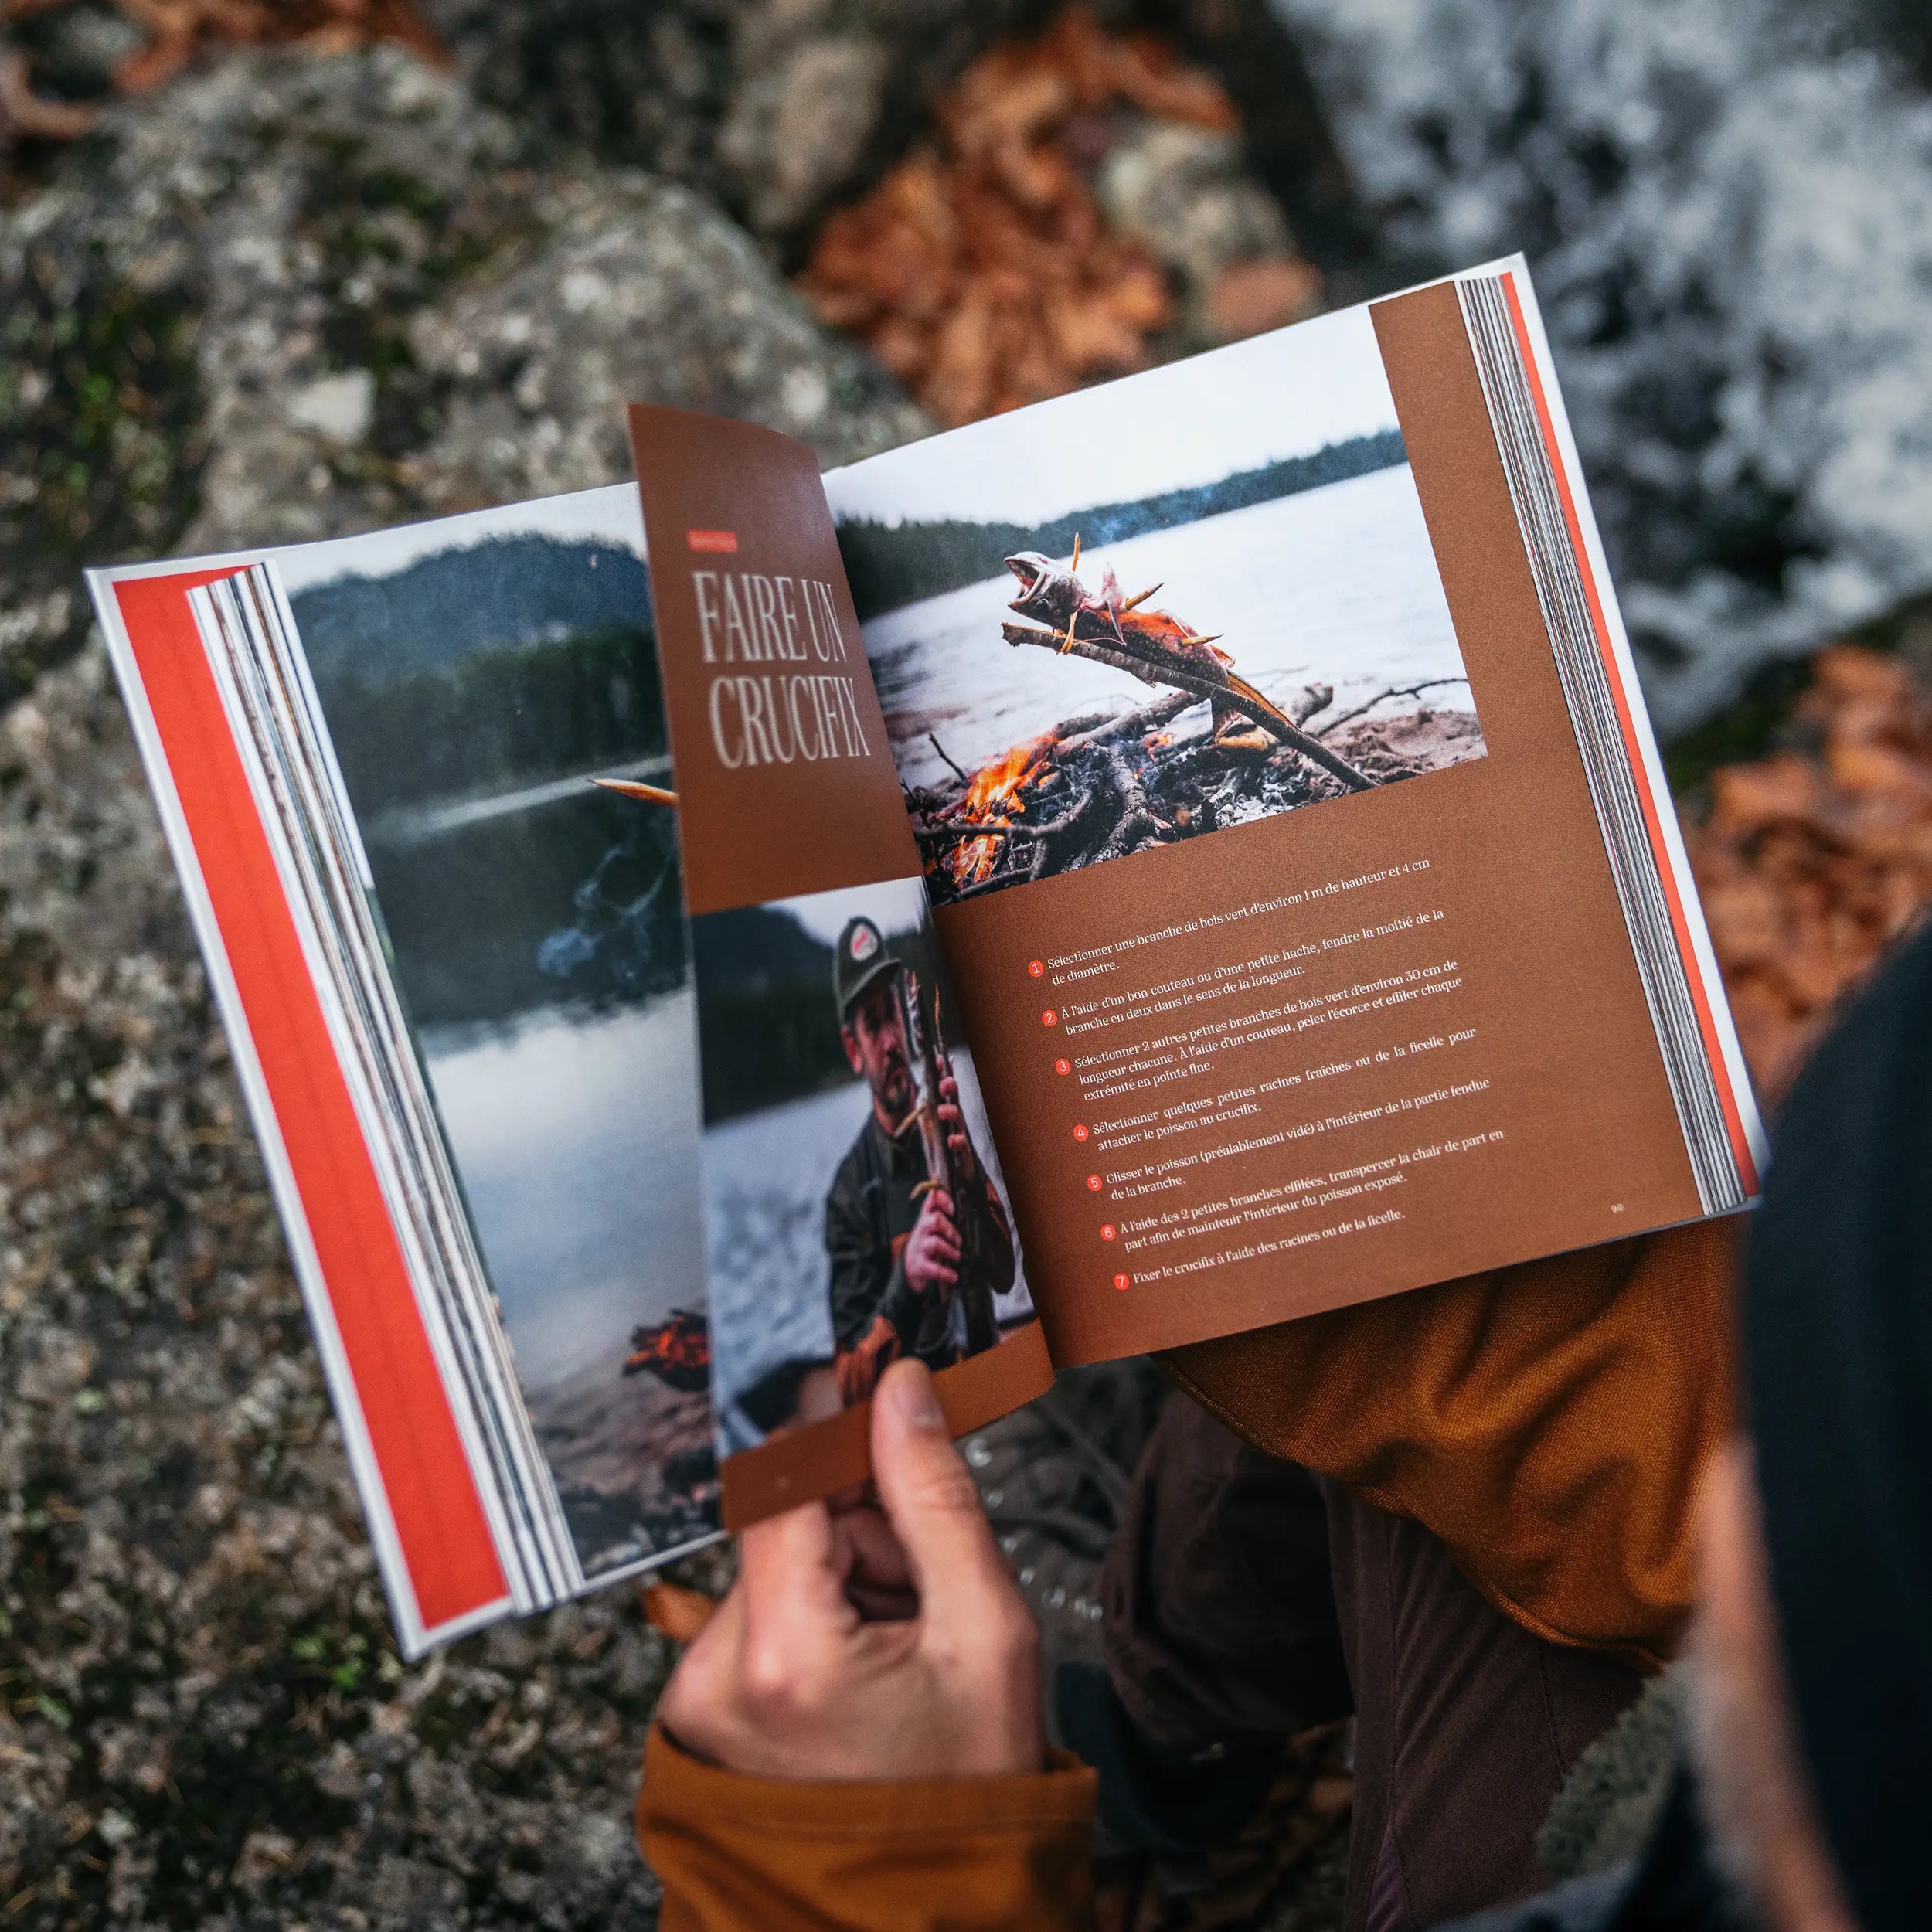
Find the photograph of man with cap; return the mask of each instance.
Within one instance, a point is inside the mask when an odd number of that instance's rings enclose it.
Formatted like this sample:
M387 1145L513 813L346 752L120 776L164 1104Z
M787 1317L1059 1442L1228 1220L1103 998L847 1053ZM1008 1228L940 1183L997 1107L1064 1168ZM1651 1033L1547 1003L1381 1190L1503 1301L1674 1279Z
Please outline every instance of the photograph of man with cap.
M999 1338L992 1305L1015 1280L1015 1250L1005 1209L970 1138L949 1063L942 1059L937 1114L961 1182L959 1200L930 1177L914 1115L917 1094L897 981L904 963L888 950L876 923L862 916L847 921L836 943L834 971L842 1042L852 1070L867 1081L872 1105L864 1124L838 1168L826 1199L825 1223L836 1376L842 1403L848 1406L869 1396L886 1365L901 1356L914 1356L935 1372L992 1346Z

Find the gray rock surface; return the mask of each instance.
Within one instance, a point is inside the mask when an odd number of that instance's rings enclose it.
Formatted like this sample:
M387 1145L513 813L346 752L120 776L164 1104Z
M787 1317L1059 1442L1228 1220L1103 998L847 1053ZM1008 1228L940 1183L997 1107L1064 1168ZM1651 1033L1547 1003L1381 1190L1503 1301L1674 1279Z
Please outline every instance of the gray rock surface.
M1384 229L1394 274L1434 273L1521 248L1529 252L1625 610L1646 649L1646 687L1665 732L1708 715L1768 657L1801 650L1932 585L1932 315L1923 292L1932 273L1932 104L1902 65L1846 32L1862 15L1768 0L1269 0L1304 43L1345 157Z
M842 459L922 431L923 420L861 355L825 335L750 242L691 189L553 156L447 77L393 51L341 59L240 57L115 113L49 189L0 219L0 642L12 703L0 713L0 1894L12 1927L621 1927L653 1923L656 1888L632 1845L628 1818L643 1730L669 1659L622 1588L404 1668L395 1655L361 1517L219 1029L113 684L75 592L80 560L299 539L626 474L618 403L628 396L706 406L769 422Z
M80 562L335 535L447 509L611 481L628 472L615 403L659 400L760 417L842 461L921 432L924 422L862 353L827 336L741 230L696 193L638 173L553 159L536 136L478 105L460 83L393 49L327 61L300 54L230 59L149 100L117 109L51 188L0 219L0 703L80 645L87 620L75 582ZM471 360L462 340L472 332L489 350Z
M837 194L874 173L923 121L933 95L998 36L1046 15L1034 0L664 0L647 7L630 0L424 0L423 6L480 96L572 148L704 189L759 235L790 248ZM1119 0L1104 0L1103 15L1128 12Z
M621 163L645 165L673 179L715 188L716 131L732 80L731 22L743 0L420 0L420 10L446 43L474 95L565 147Z
M651 401L757 420L811 444L826 463L852 460L926 433L931 426L862 352L827 335L746 236L688 189L626 172L557 192L546 202L547 232L539 247L511 252L413 320L409 336L418 369L450 394L437 428L406 464L407 474L426 505L447 509L616 481L631 473L622 410L625 401Z

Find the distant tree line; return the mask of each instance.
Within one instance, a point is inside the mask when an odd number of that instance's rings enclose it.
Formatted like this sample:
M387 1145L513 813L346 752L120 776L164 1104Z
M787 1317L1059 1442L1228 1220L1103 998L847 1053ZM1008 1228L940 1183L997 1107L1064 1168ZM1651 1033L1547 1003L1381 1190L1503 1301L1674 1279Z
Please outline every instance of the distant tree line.
M785 914L769 907L706 915L692 923L692 955L698 984L704 1119L708 1125L757 1110L810 1097L853 1079L840 1036L840 1017L833 988L832 951ZM889 935L887 949L913 968L927 988L933 985L934 957L925 932L903 931ZM944 1015L949 1037L957 1031L957 1015Z
M1328 444L1310 454L1272 462L1212 482L1125 502L1097 505L1039 526L953 520L890 525L866 519L847 522L837 533L860 621L998 574L1004 556L1031 549L1057 557L1070 554L1077 532L1089 549L1338 482L1406 462L1400 431L1390 430Z
M485 793L596 765L661 755L668 743L654 641L648 629L626 627L478 652L453 667L419 669L366 685L351 668L341 669L320 692L346 785L359 815L366 818L386 807Z

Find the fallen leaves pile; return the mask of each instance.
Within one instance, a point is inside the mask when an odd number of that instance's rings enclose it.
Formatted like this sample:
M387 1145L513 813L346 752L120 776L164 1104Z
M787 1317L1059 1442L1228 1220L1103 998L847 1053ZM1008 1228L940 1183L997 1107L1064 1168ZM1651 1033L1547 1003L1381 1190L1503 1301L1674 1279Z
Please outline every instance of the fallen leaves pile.
M1932 713L1902 661L1860 648L1840 645L1822 651L1813 662L1814 682L1795 713L1797 745L1754 762L1721 768L1713 775L1709 817L1685 827L1686 838L1745 1054L1763 1094L1781 1095L1842 997L1862 981L1885 949L1932 903Z
M955 426L1148 366L1149 340L1176 320L1167 271L1141 242L1112 229L1090 182L1092 170L1115 137L1124 114L1231 134L1236 113L1221 83L1152 35L1108 33L1083 7L1073 7L1039 38L1002 43L978 60L936 104L937 131L861 200L828 216L800 282L821 319L855 334L944 425ZM1320 298L1317 272L1295 257L1278 254L1230 267L1218 305L1244 334L1309 313Z
M217 45L303 44L318 52L345 51L386 39L397 41L435 60L444 57L436 38L407 0L116 0L117 9L148 32L148 42L121 62L113 77L117 93L129 94L145 91L179 73L206 46ZM35 92L27 63L16 50L0 49L0 152L22 139L67 141L86 133L95 117L91 106L48 99ZM22 20L68 4L70 0L0 0L0 22Z

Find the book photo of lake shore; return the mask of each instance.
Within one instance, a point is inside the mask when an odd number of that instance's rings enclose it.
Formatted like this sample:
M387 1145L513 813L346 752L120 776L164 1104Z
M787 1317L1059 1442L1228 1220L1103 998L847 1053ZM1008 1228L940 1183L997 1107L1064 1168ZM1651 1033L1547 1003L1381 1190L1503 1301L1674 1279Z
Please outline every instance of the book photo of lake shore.
M1435 771L1485 755L1481 726L1371 326L1359 315L1255 342L1213 359L1061 399L1019 433L998 417L961 434L987 446L932 461L914 444L831 479L841 543L935 904L968 899Z
M696 1029L675 813L592 781L665 781L670 770L641 520L634 492L590 492L291 552L282 569L364 851L389 951L535 1437L585 1576L605 1575L704 1538L716 1519L697 1168Z

